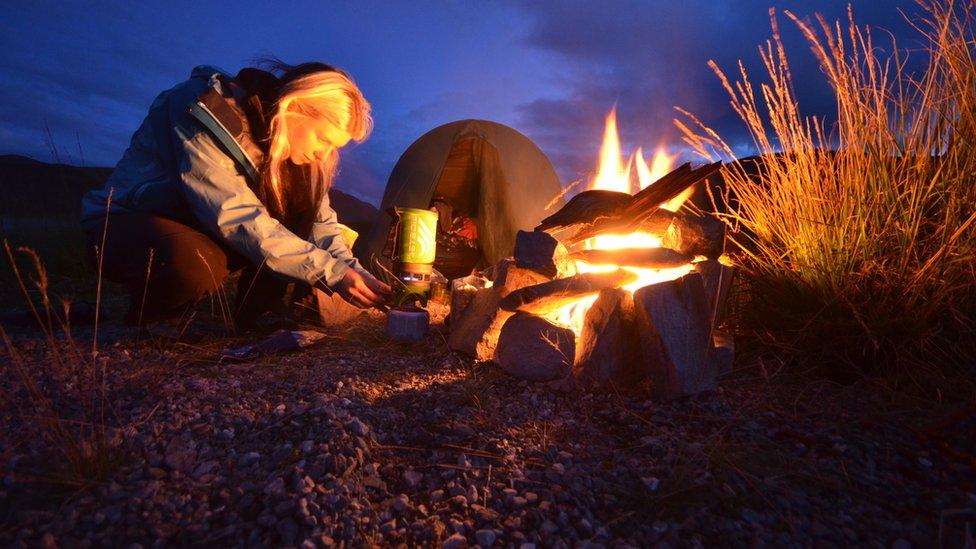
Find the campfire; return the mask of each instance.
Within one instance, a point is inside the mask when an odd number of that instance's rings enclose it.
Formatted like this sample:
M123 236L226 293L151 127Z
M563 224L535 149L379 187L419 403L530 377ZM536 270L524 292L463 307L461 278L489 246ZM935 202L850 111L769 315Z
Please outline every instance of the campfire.
M532 381L551 381L569 378L587 386L627 390L648 381L654 393L663 400L712 388L717 376L731 366L731 340L720 330L723 307L733 271L724 253L724 223L685 204L719 167L718 163L695 168L685 164L671 171L672 158L658 150L649 166L639 149L624 163L613 110L607 117L598 170L588 189L574 196L565 206L542 221L532 232L519 231L514 254L483 274L458 279L452 282L451 347L482 360L494 360L508 373Z

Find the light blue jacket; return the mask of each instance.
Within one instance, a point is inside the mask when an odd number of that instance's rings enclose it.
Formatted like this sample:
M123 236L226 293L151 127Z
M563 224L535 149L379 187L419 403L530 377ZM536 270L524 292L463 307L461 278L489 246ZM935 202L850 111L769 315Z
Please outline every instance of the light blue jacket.
M327 193L323 198L310 235L305 238L293 233L272 217L248 185L248 177L255 177L263 159L246 134L233 135L199 98L210 89L214 89L242 114L231 90L223 88L219 77L227 75L211 66L199 66L192 71L190 79L162 93L154 100L147 115L103 188L88 192L82 199L82 224L87 229L101 228L105 216L108 193L113 188L110 212L149 212L201 227L256 264L264 263L274 272L289 278L334 288L349 268L364 271L342 240L335 211L330 206Z

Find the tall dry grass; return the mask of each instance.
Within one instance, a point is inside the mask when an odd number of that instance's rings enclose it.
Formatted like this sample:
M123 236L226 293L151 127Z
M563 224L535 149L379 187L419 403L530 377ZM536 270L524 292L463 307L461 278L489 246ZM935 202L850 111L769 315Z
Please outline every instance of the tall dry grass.
M105 479L123 461L124 453L121 447L121 430L109 427L107 420L110 406L107 394L107 361L98 355L96 345L87 350L74 339L70 322L70 301L61 302L61 311L56 310L49 293L47 272L36 252L29 248L21 247L15 250L28 259L32 271L24 274L18 266L14 249L4 240L4 249L17 281L44 338L47 352L39 356L25 357L0 325L1 372L11 383L0 383L0 396L19 413L22 433L44 444L43 466L16 472L20 476L58 487L75 488ZM38 297L36 304L28 288L28 280Z
M61 302L61 311L56 310L51 295L48 274L36 250L22 246L15 250L28 260L29 270L21 271L14 248L4 239L3 245L13 276L44 338L47 352L31 358L22 356L4 328L0 326L1 357L0 374L7 377L0 385L0 394L5 402L19 413L22 434L43 444L40 462L30 469L15 472L29 479L60 488L78 488L106 479L125 458L121 429L109 427L108 417L111 407L107 393L108 372L107 367L108 358L100 355L98 347L99 310L101 302L102 260L112 196L110 191L106 205L106 219L98 254L98 273L92 341L90 347L82 347L73 336L71 326L71 301L65 298Z
M727 215L746 275L745 302L738 309L739 327L785 350L847 373L912 372L918 366L959 362L973 336L976 289L976 46L973 33L976 4L971 0L923 0L919 14L910 19L928 49L910 55L925 57L919 68L910 71L905 52L892 41L887 51L876 46L871 29L857 25L849 8L847 22L830 22L819 16L811 24L788 12L784 12L806 39L836 98L836 122L828 127L823 119L803 116L793 80L774 11L770 11L773 37L759 48L765 71L761 83L740 64L734 78L710 61L761 157L757 167L734 161L724 167ZM689 145L708 160L734 160L735 154L723 137L688 112L678 109L684 116L676 122Z

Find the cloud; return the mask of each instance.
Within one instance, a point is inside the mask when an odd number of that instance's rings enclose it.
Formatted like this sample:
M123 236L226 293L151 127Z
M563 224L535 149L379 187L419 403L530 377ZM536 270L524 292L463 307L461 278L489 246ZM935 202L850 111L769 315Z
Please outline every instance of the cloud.
M679 3L660 3L656 9L645 2L608 2L515 3L531 24L523 39L526 46L554 55L558 61L565 94L541 98L518 105L519 125L548 152L566 182L594 168L605 115L616 104L622 141L627 151L642 145L646 151L663 144L680 149L680 135L672 123L676 105L687 109L718 130L731 143L740 148L749 144L748 136L728 105L729 99L706 63L710 58L732 73L739 59L744 59L751 75L761 76L757 46L771 36L766 0L721 3L708 0L684 0ZM830 90L796 27L780 15L783 38L787 46L801 104L806 114L826 116L833 106ZM910 0L888 3L881 10L874 1L864 0L854 5L856 20L888 27L903 35L907 32L896 6L913 4ZM845 17L847 0L817 6L830 19ZM776 3L801 15L810 13L802 1Z

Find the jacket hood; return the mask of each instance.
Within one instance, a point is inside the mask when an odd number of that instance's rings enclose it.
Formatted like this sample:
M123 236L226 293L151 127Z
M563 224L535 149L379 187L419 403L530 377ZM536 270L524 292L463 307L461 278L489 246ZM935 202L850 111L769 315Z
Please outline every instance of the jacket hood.
M281 84L280 80L269 72L254 68L244 68L239 71L234 81L246 91L246 98L242 106L248 120L255 141L259 143L265 143L268 137L269 125L274 112Z

